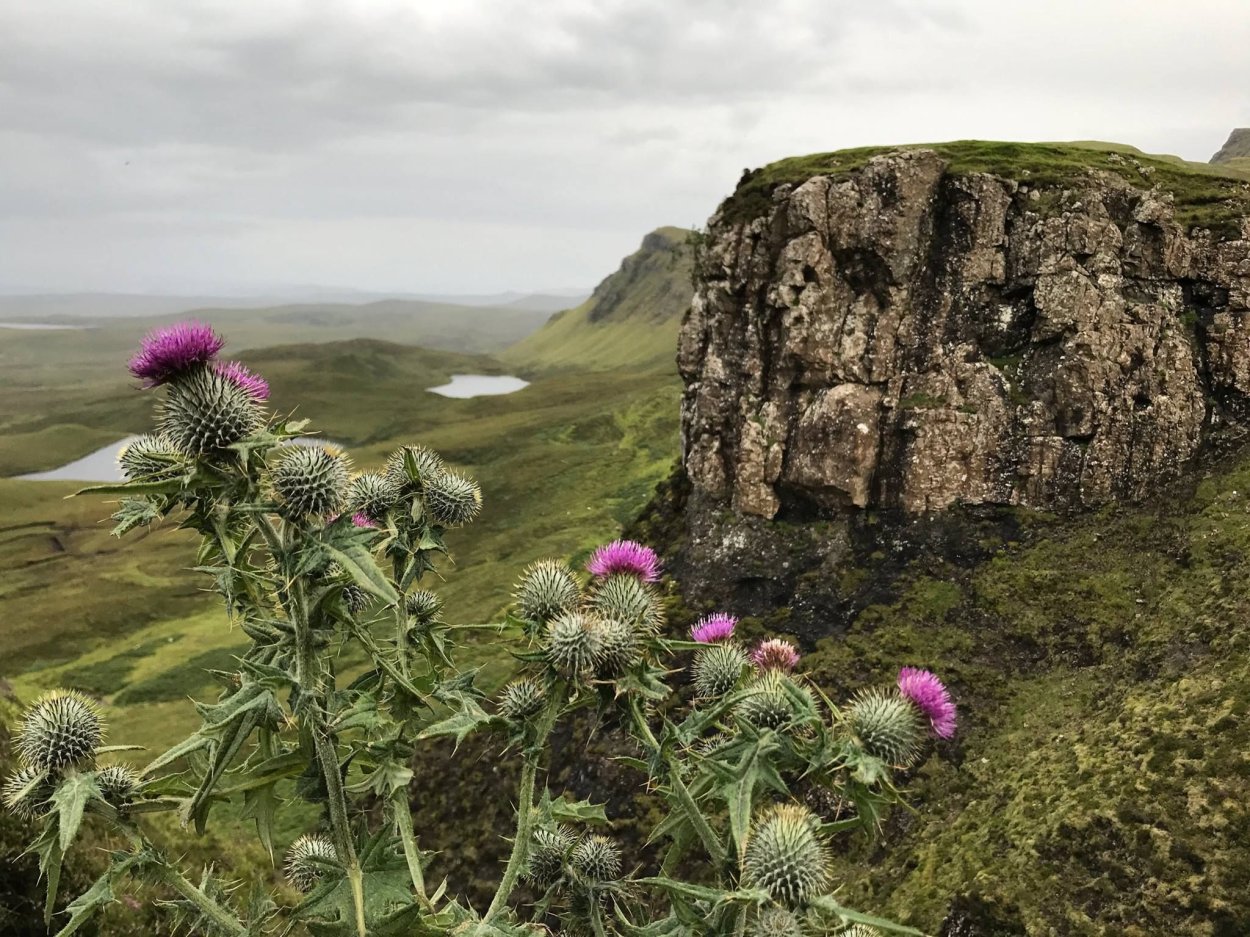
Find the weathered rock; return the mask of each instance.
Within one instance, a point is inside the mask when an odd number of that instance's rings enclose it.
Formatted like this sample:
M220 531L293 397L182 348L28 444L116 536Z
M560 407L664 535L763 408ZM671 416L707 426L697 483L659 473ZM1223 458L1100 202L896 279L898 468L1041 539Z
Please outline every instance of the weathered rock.
M692 486L690 530L707 534L727 512L738 519L836 519L869 507L920 515L959 505L1021 505L1054 511L1146 497L1182 472L1214 431L1237 420L1250 386L1250 225L1231 240L1178 224L1170 196L1095 170L1063 186L1034 185L983 172L954 172L936 151L910 150L883 154L843 177L820 175L776 188L766 212L745 218L724 209L712 218L698 264L698 288L681 333L678 361L686 386L683 408L683 461Z

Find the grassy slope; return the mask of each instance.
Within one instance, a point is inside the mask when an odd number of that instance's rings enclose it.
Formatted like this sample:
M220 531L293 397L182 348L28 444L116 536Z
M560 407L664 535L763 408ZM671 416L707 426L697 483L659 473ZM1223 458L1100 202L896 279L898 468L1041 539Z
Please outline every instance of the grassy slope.
M1233 231L1236 222L1250 212L1250 173L1234 166L1187 162L1176 157L1146 155L1126 145L1094 142L1058 143L1025 143L982 141L957 141L948 143L911 145L900 147L867 147L784 159L747 174L720 209L730 218L753 218L766 212L771 202L771 191L780 184L800 182L815 175L842 176L861 168L870 158L896 149L932 149L949 161L951 173L989 172L1040 187L1073 185L1093 170L1108 172L1139 188L1159 187L1175 196L1178 221L1185 225L1207 227L1223 232Z
M666 226L648 235L639 250L625 259L620 269L603 281L584 304L553 316L545 326L499 355L501 360L524 371L545 370L605 370L624 367L672 369L680 320L692 297L690 252L686 244L690 231Z

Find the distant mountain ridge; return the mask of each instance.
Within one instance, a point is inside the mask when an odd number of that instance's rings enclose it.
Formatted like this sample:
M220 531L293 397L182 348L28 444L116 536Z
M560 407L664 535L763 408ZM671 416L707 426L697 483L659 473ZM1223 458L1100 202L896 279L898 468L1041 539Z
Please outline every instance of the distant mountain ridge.
M1226 163L1241 159L1250 158L1250 128L1238 128L1233 130L1224 145L1212 157L1210 162L1214 164Z
M608 370L620 367L675 369L676 342L680 322L693 297L691 230L671 226L658 228L645 236L638 250L624 259L618 270L600 282L588 300L576 307L556 314L542 328L518 342L499 357L517 368L535 370Z

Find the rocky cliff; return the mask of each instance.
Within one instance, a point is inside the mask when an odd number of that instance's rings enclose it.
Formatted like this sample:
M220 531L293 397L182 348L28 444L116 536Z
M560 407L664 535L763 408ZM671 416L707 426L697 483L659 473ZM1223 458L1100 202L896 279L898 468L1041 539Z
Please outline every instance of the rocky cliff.
M1250 128L1237 128L1232 131L1228 139L1218 152L1212 157L1211 162L1216 164L1232 162L1236 160L1250 158Z
M837 514L847 508L884 508L916 513L962 504L1008 504L1050 509L1143 498L1180 472L1210 435L1240 414L1250 386L1250 225L1221 213L1200 218L1194 192L1167 187L1179 170L1115 153L1079 152L1080 160L1060 173L1027 170L969 171L942 149L913 149L860 158L770 186L765 200L749 179L711 220L699 262L699 287L680 337L679 366L687 384L683 415L684 461L697 499L763 518ZM1237 180L1218 181L1209 204L1240 210L1250 188Z

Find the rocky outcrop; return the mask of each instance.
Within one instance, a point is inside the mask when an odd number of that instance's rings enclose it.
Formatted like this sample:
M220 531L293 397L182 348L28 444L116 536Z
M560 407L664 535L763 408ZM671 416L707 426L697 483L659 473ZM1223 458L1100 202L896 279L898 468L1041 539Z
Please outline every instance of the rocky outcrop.
M1250 128L1237 128L1232 131L1228 139L1220 150L1212 157L1211 162L1215 164L1226 163L1239 159L1250 158Z
M836 518L870 507L916 515L960 505L1017 505L1053 510L1144 498L1181 472L1213 432L1237 422L1250 392L1250 222L1218 234L1178 223L1171 195L1095 169L1058 181L953 169L941 154L924 149L887 152L851 171L778 184L764 212L742 218L726 204L711 220L697 264L698 289L681 331L678 361L684 380L683 459L691 487L692 523L726 512L742 520Z

